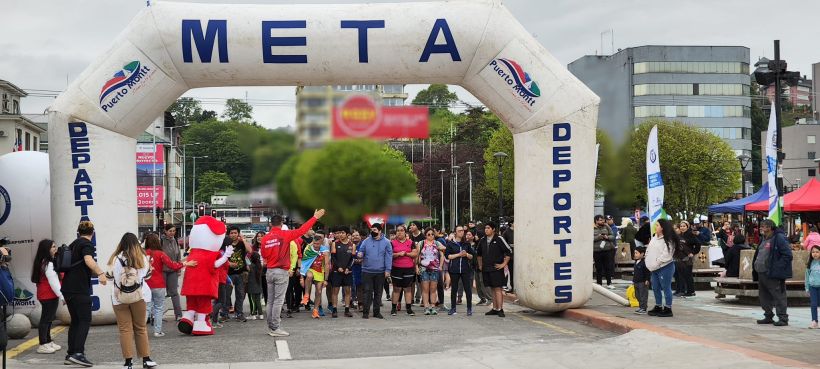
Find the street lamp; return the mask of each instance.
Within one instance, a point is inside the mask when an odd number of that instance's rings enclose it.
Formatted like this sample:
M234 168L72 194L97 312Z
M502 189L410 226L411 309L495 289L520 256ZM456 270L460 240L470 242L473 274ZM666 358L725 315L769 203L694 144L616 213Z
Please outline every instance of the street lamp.
M745 171L746 167L751 159L748 155L742 154L737 157L739 161L742 171L741 169L742 183L742 193L744 199L747 195L745 177Z
M445 171L444 169L440 169L439 171L441 179L441 215L442 229L446 228L445 227L444 216L444 181L443 176Z
M451 197L452 199L452 203L451 226L454 230L458 222L458 197L457 199L458 193L458 171L460 167L456 165L453 165L452 168L454 175L453 182L454 180L454 191Z
M199 158L208 158L207 154L206 156L192 156L193 162L193 176L192 185L193 183L192 190L192 203L195 203L196 181L196 159Z
M473 210L472 181L472 174L471 169L474 162L470 161L467 161L466 164L468 165L469 187L469 217L470 217L469 221L473 221L474 220L473 215Z
M502 169L508 155L503 152L497 152L493 154L493 155L497 162L498 170L498 201L499 205L498 218L498 225L500 226L502 221L503 213L503 199L502 194L503 190L502 177Z

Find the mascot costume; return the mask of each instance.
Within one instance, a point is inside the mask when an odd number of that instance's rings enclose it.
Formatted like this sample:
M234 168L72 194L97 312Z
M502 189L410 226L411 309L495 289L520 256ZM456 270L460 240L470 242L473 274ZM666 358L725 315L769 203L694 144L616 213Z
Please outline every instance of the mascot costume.
M213 329L208 318L212 311L212 300L218 298L218 284L217 269L222 266L233 252L233 246L228 246L222 255L220 251L226 232L226 225L211 216L202 216L196 221L191 230L189 238L190 252L187 261L197 260L198 264L194 267L186 268L181 291L181 295L186 296L187 308L178 324L179 331L186 334L201 335L213 335Z

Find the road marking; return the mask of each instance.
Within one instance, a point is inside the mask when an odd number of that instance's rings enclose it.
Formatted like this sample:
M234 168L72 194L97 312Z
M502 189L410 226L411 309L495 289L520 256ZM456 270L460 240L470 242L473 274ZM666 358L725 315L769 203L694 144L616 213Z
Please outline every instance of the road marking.
M11 359L31 348L35 346L39 346L39 337L36 337L24 342L17 346L7 351L7 358ZM60 326L53 328L50 332L52 337L55 336L65 330L68 326Z
M276 340L275 343L276 344L278 360L292 360L292 357L289 349L288 342L284 340Z
M527 321L544 326L548 328L564 334L571 335L577 335L577 333L575 332L558 326L531 318L519 313L513 313L513 315L517 316Z

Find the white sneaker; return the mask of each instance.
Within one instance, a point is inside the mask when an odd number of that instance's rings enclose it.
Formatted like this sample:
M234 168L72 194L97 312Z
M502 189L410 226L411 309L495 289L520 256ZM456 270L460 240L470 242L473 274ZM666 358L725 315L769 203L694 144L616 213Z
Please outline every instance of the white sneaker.
M608 285L605 287L611 290L614 290L615 288L615 286L613 285Z
M38 347L37 352L39 354L51 354L55 353L55 350L48 344L43 344Z
M274 337L285 337L290 335L289 333L285 331L280 328L279 328L275 330L268 330L268 335Z
M261 315L258 315L258 320L265 320L265 318L263 314L259 314Z
M62 347L58 345L53 341L51 342L50 342L46 345L50 345L55 351L59 351L63 348Z
M158 365L155 361L151 360L149 360L143 362L143 368L153 368L158 366Z
M255 320L257 319L256 316L257 315L249 315L247 319L250 320Z
M154 332L154 337L164 337L165 335L165 333L163 332Z

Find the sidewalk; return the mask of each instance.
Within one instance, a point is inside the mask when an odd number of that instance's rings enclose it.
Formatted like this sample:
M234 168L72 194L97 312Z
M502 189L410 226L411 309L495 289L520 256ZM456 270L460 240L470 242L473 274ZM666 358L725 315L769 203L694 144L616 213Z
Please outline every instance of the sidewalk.
M762 317L762 311L758 306L742 305L731 299L725 300L714 299L714 291L699 291L696 298L674 299L673 304L674 318L662 318L634 314L635 308L623 307L608 299L595 293L583 309L568 310L562 314L563 318L579 321L603 329L618 333L626 333L635 330L647 330L660 335L738 353L748 357L766 361L778 366L805 367L820 367L820 356L816 344L820 338L820 330L807 330L804 316L808 311L807 307L789 308L791 326L785 327L775 327L771 325L759 325L754 321ZM626 281L616 281L616 292L625 297L625 289L630 284ZM650 294L648 307L654 306L654 297ZM514 301L515 295L506 297L508 301Z

